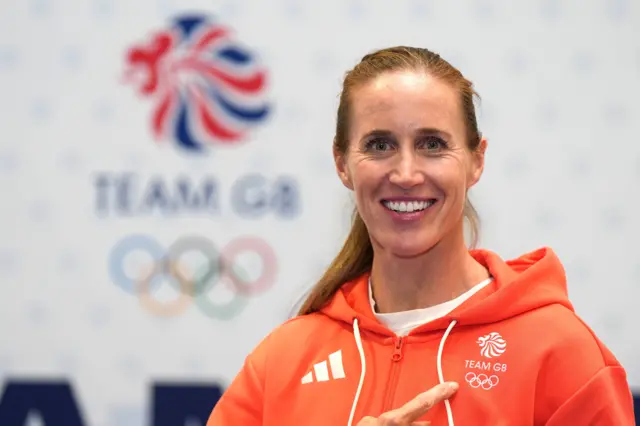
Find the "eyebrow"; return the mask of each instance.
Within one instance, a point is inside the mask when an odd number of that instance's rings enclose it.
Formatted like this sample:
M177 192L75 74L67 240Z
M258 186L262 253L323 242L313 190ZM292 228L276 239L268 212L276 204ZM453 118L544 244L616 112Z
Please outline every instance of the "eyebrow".
M451 136L448 132L435 128L421 128L416 131L416 135L425 136L440 136L450 140ZM393 136L393 132L387 130L379 129L375 129L363 135L362 139L373 137L386 137Z

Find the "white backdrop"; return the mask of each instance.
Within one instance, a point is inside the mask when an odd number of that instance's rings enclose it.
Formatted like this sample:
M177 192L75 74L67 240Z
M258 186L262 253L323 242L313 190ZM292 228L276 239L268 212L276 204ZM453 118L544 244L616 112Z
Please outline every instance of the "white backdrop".
M12 378L60 377L71 381L87 425L141 425L148 421L149 383L155 380L230 381L246 355L265 334L287 318L299 294L312 283L337 251L345 234L352 205L333 170L330 150L342 74L370 50L397 44L417 45L440 52L474 82L483 99L479 110L481 129L489 141L486 171L472 197L483 220L481 244L508 258L547 244L555 249L566 265L571 299L579 312L625 365L632 385L640 388L639 288L640 262L635 245L639 235L640 183L640 5L630 0L518 1L356 1L326 0L320 1L56 0L0 0L0 218L0 384ZM266 71L269 80L261 93L270 104L269 114L235 145L209 145L202 153L189 153L170 136L157 142L151 132L151 113L159 98L141 98L134 85L123 83L128 48L149 44L152 34L168 29L173 18L185 12L202 13L233 32L235 38ZM248 300L244 309L225 319L212 318L192 303L160 317L113 281L108 263L115 244L132 234L148 234L164 248L185 234L209 238L218 248L242 236L259 237L275 250L277 275L270 289ZM237 181L257 172L266 180L247 196L258 197L279 188L278 179L287 179L300 208L288 215L272 209L248 219L232 209ZM145 211L152 188L177 200L180 179L190 179L192 192L215 184L218 210L190 207ZM252 278L259 274L261 264L247 254L238 261ZM144 258L125 263L127 275L140 276ZM220 287L210 297L223 302L232 295ZM171 286L165 285L157 296L172 300ZM124 178L129 189L115 189Z

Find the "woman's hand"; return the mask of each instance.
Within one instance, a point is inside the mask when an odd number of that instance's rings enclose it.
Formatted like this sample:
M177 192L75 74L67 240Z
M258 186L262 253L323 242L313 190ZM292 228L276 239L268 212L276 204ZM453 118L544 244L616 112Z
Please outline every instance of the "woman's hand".
M435 405L451 397L458 389L458 383L448 382L450 383L440 384L419 395L401 407L384 413L379 418L369 417L364 417L356 426L427 426L430 422L415 421L429 411Z

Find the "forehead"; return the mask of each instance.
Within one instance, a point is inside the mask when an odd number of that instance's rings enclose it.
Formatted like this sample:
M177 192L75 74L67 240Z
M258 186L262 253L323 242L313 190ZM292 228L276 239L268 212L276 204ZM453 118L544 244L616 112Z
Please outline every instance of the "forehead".
M418 127L433 127L453 133L465 130L457 91L448 84L424 72L418 71L399 71L385 73L361 86L356 88L352 94L351 112L352 116L352 130L356 132L367 131L370 127L383 128L400 131Z

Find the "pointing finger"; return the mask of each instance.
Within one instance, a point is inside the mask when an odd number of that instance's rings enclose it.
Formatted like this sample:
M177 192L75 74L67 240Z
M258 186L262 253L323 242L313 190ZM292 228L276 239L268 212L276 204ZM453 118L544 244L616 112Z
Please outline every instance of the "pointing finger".
M392 410L382 415L380 419L386 419L394 421L400 424L410 423L415 421L429 411L435 405L451 397L458 389L458 384L453 382L438 385L418 395L413 399L398 409Z

